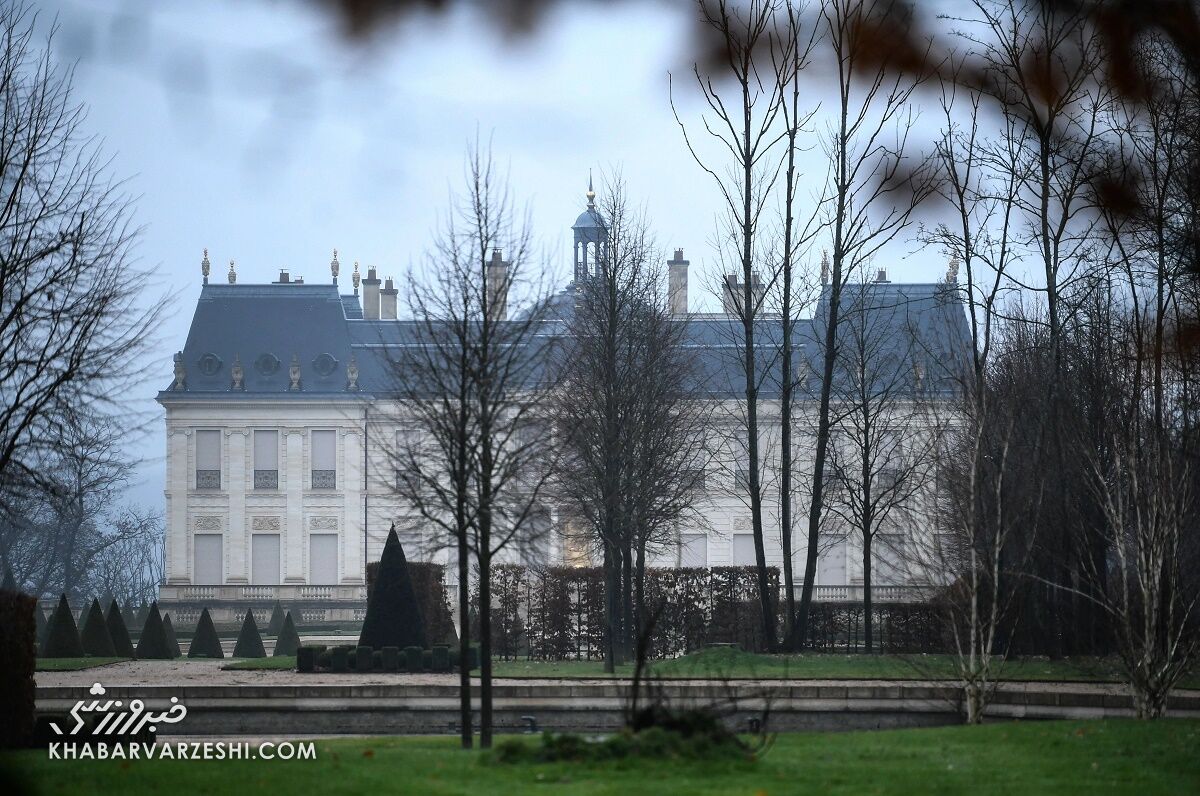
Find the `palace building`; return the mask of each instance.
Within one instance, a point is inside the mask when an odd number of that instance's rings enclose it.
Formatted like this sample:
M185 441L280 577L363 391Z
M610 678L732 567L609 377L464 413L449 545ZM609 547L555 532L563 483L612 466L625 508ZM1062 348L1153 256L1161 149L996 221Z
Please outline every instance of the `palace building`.
M379 428L380 406L389 399L388 345L402 345L411 321L398 317L398 289L373 268L344 277L335 250L328 278L319 283L291 277L286 270L271 284L238 284L232 261L225 283L210 282L207 250L202 265L204 284L183 350L176 354L173 380L157 395L166 419L166 574L159 598L181 622L206 605L221 618L280 599L310 622L355 620L365 611L365 564L378 559L390 524L403 514L384 447L396 432ZM947 367L969 353L966 319L952 263L945 281L925 284L891 284L881 270L871 282L847 285L842 300L864 302L884 344L879 366L908 378L909 401L948 402L953 390ZM721 313L689 313L689 262L678 248L667 264L670 309L688 326L688 345L697 349L702 375L696 386L697 399L727 403L727 428L713 428L714 439L735 438L743 383L737 345L740 322L732 315L744 288L733 275L722 282ZM747 463L732 447L703 475L704 527L680 528L678 548L658 553L654 565L707 566L754 563L754 547L744 486ZM910 540L934 534L929 518L903 511L882 537L873 581L875 600L918 598L929 576L912 571L895 552ZM832 519L818 564L817 599L854 599L861 596L861 544ZM814 378L805 376L798 391L794 427L797 474L795 568L798 584L804 569L805 462L811 453ZM607 249L606 231L589 189L587 208L574 223L574 280L586 279ZM808 319L795 324L796 372L813 375L829 293L825 286ZM765 355L761 416L764 435L778 437L778 365ZM572 309L570 285L556 299L547 334L566 334L563 316ZM577 563L578 559L552 533L540 557L544 563ZM778 496L768 465L764 501L765 528L775 524ZM780 323L764 315L763 347L777 349ZM496 251L488 270L500 285L507 264ZM779 566L782 555L779 539L768 539L767 563ZM451 564L450 551L409 553ZM551 523L559 520L554 506L548 506Z

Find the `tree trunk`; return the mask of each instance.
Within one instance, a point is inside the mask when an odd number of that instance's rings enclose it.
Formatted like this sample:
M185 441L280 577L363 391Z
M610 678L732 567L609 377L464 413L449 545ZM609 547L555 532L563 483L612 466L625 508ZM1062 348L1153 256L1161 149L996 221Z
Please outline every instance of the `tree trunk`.
M610 674L615 672L615 667L618 663L616 644L618 628L617 594L619 586L617 574L617 563L613 554L613 546L606 541L603 552L604 591L605 607L604 616L605 620L604 635L604 671Z
M872 652L873 647L872 643L873 633L872 600L871 590L872 578L871 551L871 542L868 536L864 536L863 557L863 582L864 590L863 594L864 616L864 648L867 653Z
M460 621L459 657L460 665L460 710L461 744L465 750L473 747L473 735L471 701L470 658L469 585L469 553L465 541L465 530L458 540L458 575L459 579L458 602Z
M479 610L480 630L480 746L485 749L492 747L492 664L491 625L490 556L483 552L480 556Z

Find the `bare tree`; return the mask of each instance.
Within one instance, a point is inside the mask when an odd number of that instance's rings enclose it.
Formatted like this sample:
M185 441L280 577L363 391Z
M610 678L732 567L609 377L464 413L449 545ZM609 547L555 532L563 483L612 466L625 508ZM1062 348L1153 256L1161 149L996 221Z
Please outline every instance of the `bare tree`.
M872 590L875 558L888 560L896 574L907 557L903 542L888 542L880 537L910 515L909 510L923 492L931 470L938 429L924 409L921 393L929 366L924 349L918 342L921 322L916 313L930 310L926 306L910 312L906 296L873 282L853 286L840 326L838 360L833 391L837 414L833 427L834 439L829 451L830 474L838 487L827 504L829 512L843 522L861 541L865 648L869 653L873 646Z
M1200 595L1188 589L1184 573L1189 563L1187 537L1191 533L1193 546L1197 519L1193 479L1176 449L1152 439L1134 448L1116 441L1111 462L1095 461L1095 487L1107 520L1102 530L1111 551L1102 571L1087 569L1086 574L1098 586L1086 593L1102 595L1102 607L1113 619L1117 649L1133 692L1136 715L1144 720L1164 716L1169 693L1194 664L1200 643L1192 622Z
M567 342L562 351L563 380L554 409L563 455L553 483L567 518L565 530L601 552L605 579L606 620L605 671L631 655L648 619L643 593L647 553L677 543L681 523L699 520L696 500L706 464L705 438L708 404L688 394L698 377L693 355L683 347L689 327L686 318L673 318L664 288L664 274L642 211L632 207L619 176L609 180L597 209L606 233L606 248L595 264L595 271L573 284L574 307L567 322Z
M532 250L527 220L518 215L505 179L497 173L490 152L476 144L467 154L466 191L452 199L452 208L426 273L409 275L406 294L413 338L398 348L392 363L398 406L394 419L399 433L389 454L396 468L396 489L420 519L433 524L458 553L461 660L467 661L469 567L473 562L478 580L480 640L480 744L486 748L492 744L491 574L498 556L537 557L550 531L545 500L546 484L555 464L547 402L555 383L552 340L543 332L547 300ZM461 698L463 746L471 745L469 675L463 668Z
M989 145L980 127L982 92L964 87L956 72L964 67L961 58L948 63L948 78L939 82L943 129L934 149L938 196L949 220L921 233L922 240L952 258L946 290L966 311L970 340L965 359L951 358L929 372L931 396L941 399L938 383L948 386L949 399L926 402L939 433L936 442L936 470L927 502L933 533L914 549L916 566L929 582L949 587L937 604L942 608L952 643L953 658L962 687L967 722L980 723L1008 646L1000 643L1002 628L1011 616L1019 583L1005 568L1022 557L1013 540L1020 523L1028 518L1007 502L1014 418L1002 416L990 391L989 375L1002 301L1012 285L1006 277L1016 258L1012 232L1018 178L1015 168L992 168L1003 152L1012 163L1018 147L1013 137L1003 137L1009 149Z
M760 392L772 351L764 368L760 321L767 292L772 289L776 273L760 234L760 225L771 206L773 191L783 165L776 146L787 133L779 124L787 78L781 78L780 69L790 75L787 59L771 59L778 0L752 0L742 3L719 0L700 0L698 5L705 28L719 45L723 56L710 64L711 73L696 63L692 72L708 109L701 123L717 154L708 156L687 130L672 99L672 107L691 155L717 186L725 207L724 229L719 233L718 256L735 264L736 272L722 278L719 288L722 301L737 319L738 364L743 378L743 393L741 441L748 459L744 486L750 508L763 635L768 649L777 647L775 596L771 593L766 563L763 510L763 468L760 453ZM722 87L724 80L732 83L729 92Z
M796 154L801 145L800 137L817 111L800 105L802 73L809 66L817 27L804 28L804 12L800 4L788 2L786 6L786 26L779 36L780 44L778 57L783 64L775 70L785 84L781 91L781 115L784 128L785 158L782 248L779 281L781 334L780 349L780 393L779 528L782 556L785 603L785 647L790 650L797 648L794 630L795 605L793 539L793 416L797 383L794 358L794 338L804 293L797 281L797 260L813 234L812 216L806 222L796 216L801 177L796 168Z
M158 514L119 504L136 463L119 450L123 437L115 423L105 418L82 416L74 412L62 415L61 440L56 449L42 454L43 473L36 484L25 484L5 501L0 517L0 555L30 594L41 595L65 593L74 601L98 594L111 594L124 599L150 597L156 592L162 569L162 520Z
M827 57L837 82L837 103L826 141L831 166L822 200L822 211L833 249L828 274L822 265L822 302L828 307L815 331L819 355L815 377L819 380L803 591L795 623L800 639L807 639L808 617L815 579L824 504L825 471L833 418L831 402L839 349L838 331L843 307L842 292L854 274L864 270L874 255L910 227L917 207L936 187L927 160L910 152L908 137L916 121L910 100L932 71L925 52L910 60L894 62L889 51L875 52L877 41L867 34L887 20L903 25L906 18L893 12L898 3L867 0L829 0L821 9L823 36L816 58ZM895 30L896 37L908 37L909 30Z
M60 442L72 411L101 412L117 405L147 360L151 335L163 311L164 301L145 299L146 274L135 267L132 252L138 230L131 225L132 202L112 178L97 141L85 133L86 110L72 98L72 74L60 71L49 54L54 31L40 47L34 40L35 16L22 4L6 4L0 15L0 88L4 110L0 120L0 489L9 500L20 483L33 484L45 478L44 459Z

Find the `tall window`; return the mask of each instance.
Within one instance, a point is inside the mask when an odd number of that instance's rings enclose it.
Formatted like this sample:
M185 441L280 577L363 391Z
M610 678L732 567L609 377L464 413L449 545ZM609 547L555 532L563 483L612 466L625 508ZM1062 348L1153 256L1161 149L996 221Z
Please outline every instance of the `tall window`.
M278 471L278 431L256 430L254 434L254 490L277 490L279 486Z
M707 567L707 535L702 533L685 533L681 535L680 558L680 566L687 568L696 567L700 568Z
M221 489L221 432L214 430L196 431L196 489L217 490Z
M733 562L734 566L751 566L756 564L756 557L753 534L733 534Z
M311 432L311 489L336 489L336 432L329 430Z
M223 581L222 534L196 534L193 538L193 553L194 557L193 574L193 583L199 585L221 585Z
M275 585L279 583L280 575L280 534L253 534L251 550L252 574L252 585Z

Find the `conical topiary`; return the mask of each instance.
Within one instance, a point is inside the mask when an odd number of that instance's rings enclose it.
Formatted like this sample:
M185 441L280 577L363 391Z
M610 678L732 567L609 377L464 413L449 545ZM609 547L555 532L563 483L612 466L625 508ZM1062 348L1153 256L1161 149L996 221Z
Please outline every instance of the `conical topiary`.
M189 648L188 658L224 658L223 650L207 608L204 608L201 614Z
M15 593L19 592L14 576L10 568L6 566L3 581L0 585L0 591Z
M237 658L258 658L265 657L265 649L251 610L248 609L236 642L232 657Z
M47 658L80 657L84 654L75 620L65 594L63 594L57 607L51 616L46 631L45 639L42 645L41 657Z
M114 644L98 599L94 599L85 616L80 633L81 644L84 654L99 657L116 657Z
M110 604L106 618L106 622L116 655L120 657L133 658L135 654L129 632L117 601L114 599Z
M172 659L181 657L181 652L169 613L163 613L163 625L165 634L167 638L168 646Z
M155 602L151 604L146 617L145 623L142 629L136 649L136 656L140 659L171 659L170 649L162 619Z
M273 656L287 656L296 655L299 644L299 638L294 624L290 610L283 621L282 627L278 634L274 650L273 651Z
M370 597L358 644L380 650L385 646L426 648L427 644L422 617L409 574L405 557L393 523L382 553L375 584Z
M273 607L266 632L270 636L278 636L282 629L284 620L284 612L279 601L276 600Z

